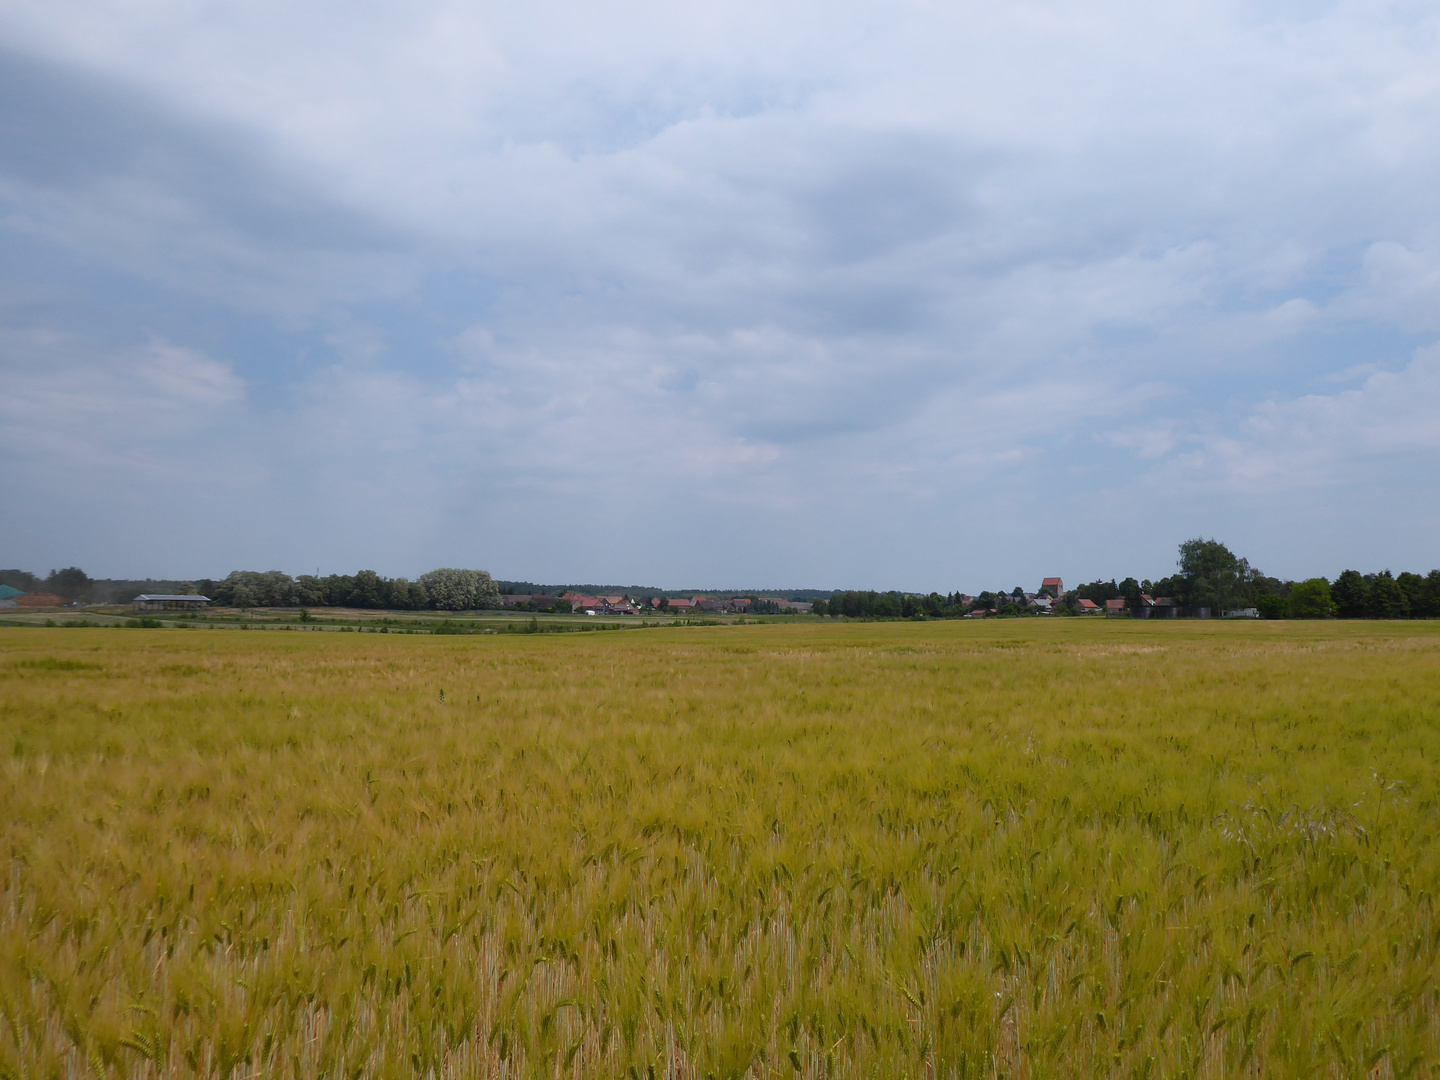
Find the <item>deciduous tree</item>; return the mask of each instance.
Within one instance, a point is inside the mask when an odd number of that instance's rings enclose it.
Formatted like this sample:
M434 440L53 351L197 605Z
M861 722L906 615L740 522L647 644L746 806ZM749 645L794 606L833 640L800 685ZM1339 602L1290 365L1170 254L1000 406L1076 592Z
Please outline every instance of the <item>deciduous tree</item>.
M1370 582L1367 612L1371 617L1389 619L1404 618L1409 613L1406 598L1388 569L1375 576Z
M1331 589L1338 616L1342 618L1362 618L1366 616L1369 603L1369 584L1358 571L1347 569L1336 580Z
M1289 594L1290 617L1305 619L1328 618L1335 616L1336 608L1328 581L1323 578L1312 578L1292 585Z

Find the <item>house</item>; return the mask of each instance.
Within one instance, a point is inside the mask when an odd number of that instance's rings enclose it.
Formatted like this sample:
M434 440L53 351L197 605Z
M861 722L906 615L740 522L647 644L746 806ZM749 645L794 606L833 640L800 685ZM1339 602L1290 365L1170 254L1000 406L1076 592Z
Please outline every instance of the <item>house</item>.
M1110 599L1105 602L1106 615L1117 615L1124 614L1127 606L1126 600L1123 597Z
M679 599L671 599L669 602L669 609L687 612L691 610L694 606L691 600L681 598Z
M205 609L211 601L208 597L196 595L142 594L135 597L131 602L132 610L139 611L189 611Z
M19 590L7 585L0 585L0 608L15 608L18 606L16 599L24 594Z
M1026 606L1028 608L1037 610L1043 613L1050 613L1052 609L1052 602L1049 597L1041 596L1033 596L1027 599Z
M1047 577L1042 580L1040 591L1043 592L1048 590L1052 596L1058 598L1064 595L1063 580L1059 577Z
M1083 598L1076 600L1076 610L1081 614L1096 614L1102 612L1102 609L1092 601Z

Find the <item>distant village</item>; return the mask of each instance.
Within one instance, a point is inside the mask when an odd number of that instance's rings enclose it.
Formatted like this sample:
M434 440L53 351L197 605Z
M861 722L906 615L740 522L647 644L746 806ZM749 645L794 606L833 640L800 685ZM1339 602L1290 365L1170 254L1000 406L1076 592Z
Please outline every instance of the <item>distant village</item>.
M924 603L929 597L898 593L836 593L838 603L776 596L632 596L625 594L593 595L568 590L558 594L536 593L500 593L500 606L508 610L541 613L572 613L593 616L618 616L716 614L851 614L845 610L847 597L857 597L865 610L853 612L857 617L912 616L916 599ZM1001 614L1025 613L1047 615L1068 609L1067 613L1090 615L1108 614L1141 617L1175 617L1190 613L1172 599L1139 594L1134 602L1122 597L1096 602L1084 597L1066 596L1061 578L1045 578L1039 592L934 595L942 609L927 612L938 617L984 618ZM24 592L9 585L0 585L0 609L47 610L88 606L86 602L44 591ZM128 602L135 611L193 611L208 608L213 598L202 594L137 593ZM1254 609L1224 612L1229 616L1259 616Z
M1066 591L1061 577L1046 577L1036 592L1019 590L997 593L909 594L897 592L835 592L830 599L807 600L777 596L713 596L696 594L688 597L650 596L633 597L627 594L594 595L571 591L560 593L502 593L500 599L506 609L534 612L568 612L596 616L617 616L711 614L813 614L860 617L959 617L975 619L1012 614L1052 615L1059 613L1079 615L1110 615L1146 618L1209 617L1209 609L1194 610L1169 597L1153 597L1144 592L1095 600ZM1256 608L1232 608L1216 613L1228 617L1260 617Z
M564 611L589 615L634 616L645 614L676 614L704 613L757 614L808 613L813 610L813 602L774 596L735 596L726 598L701 595L674 598L663 596L633 598L627 595L588 595L576 592L566 592L559 595L537 594L501 594L501 600L505 608L536 612Z
M193 612L213 606L226 609L413 611L457 612L508 611L630 618L809 615L839 618L979 619L1021 616L1103 616L1148 619L1205 618L1440 618L1440 571L1362 574L1348 568L1332 581L1319 577L1290 582L1265 575L1218 541L1196 538L1179 545L1178 573L1160 580L1096 580L1068 590L1060 576L1045 576L1033 592L1023 588L967 593L797 590L711 593L592 585L558 586L492 579L489 572L442 567L412 579L384 577L370 569L344 574L291 576L281 571L233 571L223 579L177 580L92 579L76 566L53 571L45 579L25 571L0 569L0 610L35 611L126 605L139 612Z

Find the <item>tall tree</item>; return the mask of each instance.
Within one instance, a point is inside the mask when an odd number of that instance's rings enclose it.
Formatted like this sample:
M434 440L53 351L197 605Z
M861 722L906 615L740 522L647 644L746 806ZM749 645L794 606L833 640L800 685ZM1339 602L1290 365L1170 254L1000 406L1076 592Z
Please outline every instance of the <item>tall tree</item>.
M422 575L420 581L435 608L442 610L471 610L480 608L499 607L501 603L497 586L488 572L462 569L441 568Z
M1369 603L1369 584L1358 571L1347 569L1336 580L1331 589L1338 616L1342 618L1362 618L1366 616Z
M376 609L388 606L384 593L388 591L383 588L382 580L376 571L370 570L360 570L354 577L354 589L351 602L355 607L367 609Z
M1421 592L1420 603L1412 609L1412 613L1418 617L1424 617L1429 618L1440 617L1440 569L1430 571L1426 576Z
M1408 613L1408 606L1404 595L1390 571L1386 570L1376 575L1370 582L1367 614L1374 618L1393 619L1404 618Z
M71 601L88 599L94 582L84 571L77 567L69 567L61 570L52 570L45 583L46 590Z
M1192 606L1212 608L1215 612L1249 606L1253 599L1253 582L1259 575L1244 558L1238 557L1223 544L1213 539L1194 538L1181 544L1179 550L1179 567L1188 591L1186 602Z
M42 581L32 573L17 569L2 569L0 573L0 585L7 585L22 592L28 592L39 591Z
M1312 578L1292 585L1289 594L1290 617L1308 619L1333 617L1336 608L1328 581L1323 578Z
M1425 607L1425 579L1418 574L1409 572L1403 572L1395 576L1395 580L1404 598L1407 615L1414 617L1420 615Z

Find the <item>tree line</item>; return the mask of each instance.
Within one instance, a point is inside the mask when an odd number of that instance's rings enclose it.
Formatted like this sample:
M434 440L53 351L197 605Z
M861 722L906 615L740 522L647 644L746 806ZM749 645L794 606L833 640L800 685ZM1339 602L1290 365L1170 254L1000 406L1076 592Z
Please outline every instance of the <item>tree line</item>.
M142 593L176 593L205 595L221 606L242 608L265 607L345 607L382 610L436 610L453 611L497 608L501 606L499 590L488 571L447 568L433 570L412 581L404 577L386 578L369 569L352 574L304 575L293 577L280 571L233 571L222 580L202 579L191 581L126 581L90 578L83 570L72 566L43 578L22 570L0 570L0 582L24 592L50 592L72 602L125 603Z
M1176 574L1157 580L1096 580L1051 598L1055 615L1077 614L1081 599L1100 605L1123 597L1128 608L1142 608L1142 596L1167 597L1191 613L1204 609L1213 614L1253 608L1264 618L1440 618L1440 571L1362 573L1348 568L1333 581L1320 577L1291 582L1265 575L1217 540L1196 538L1180 544ZM343 607L378 610L475 610L501 607L500 589L487 571L447 568L433 570L412 581L404 577L386 578L371 569L349 574L291 576L280 571L233 571L222 580L202 579L191 582L94 580L78 567L67 567L43 577L21 570L0 570L0 582L26 592L51 592L69 601L125 602L142 592L186 592L204 594L223 607ZM979 611L1001 615L1035 614L1020 586L1007 590L985 591L973 597L958 593L913 594L896 591L838 591L814 601L814 614L853 618L957 618ZM750 611L758 615L781 610L755 597Z
M1253 608L1262 618L1440 618L1440 571L1364 574L1348 568L1333 581L1320 577L1292 582L1266 575L1215 539L1194 538L1179 545L1178 572L1163 579L1096 580L1050 598L1054 615L1078 615L1082 598L1102 607L1110 600L1125 599L1127 608L1143 609L1145 596L1170 598L1181 609L1191 613L1206 611L1213 615ZM836 591L827 602L815 603L816 614L853 618L956 618L980 611L1002 615L1039 614L1027 602L1025 590L1018 586L1010 590L985 591L972 598L959 593L918 595L898 592Z
M60 570L52 569L47 577L42 578L32 573L17 569L0 569L0 585L7 585L24 593L51 593L70 601L89 600L95 583L78 567L70 567Z
M1389 570L1364 574L1349 568L1332 581L1322 576L1295 582L1265 575L1216 540L1194 539L1180 545L1179 573L1157 581L1126 579L1118 583L1098 581L1077 588L1073 596L1098 603L1123 597L1131 607L1141 606L1141 594L1169 597L1188 609L1209 608L1215 615L1227 610L1254 608L1263 618L1440 618L1440 570L1394 574Z
M197 589L220 605L240 608L263 607L344 607L384 610L440 610L453 611L495 608L502 606L498 589L489 572L465 569L441 568L429 572L412 581L404 577L386 578L371 570L362 570L352 575L332 574L323 577L312 575L291 576L279 571L234 571L221 581L196 581Z

